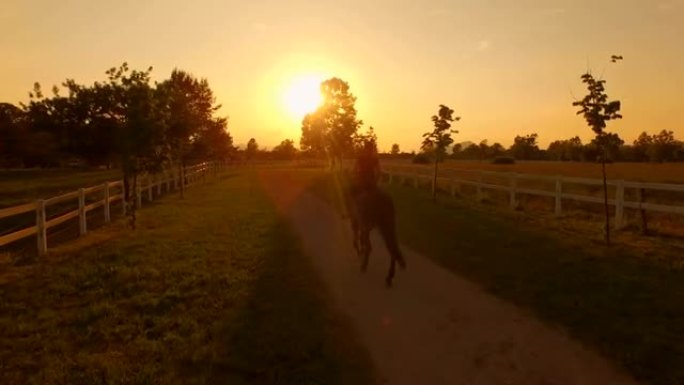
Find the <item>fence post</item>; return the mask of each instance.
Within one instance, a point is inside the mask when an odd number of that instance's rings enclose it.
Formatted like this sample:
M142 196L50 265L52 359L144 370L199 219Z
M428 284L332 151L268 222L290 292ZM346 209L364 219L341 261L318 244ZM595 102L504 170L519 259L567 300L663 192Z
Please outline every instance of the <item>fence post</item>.
M624 227L624 195L625 189L624 184L624 180L618 180L616 184L615 210L615 225L616 229L620 229Z
M554 214L557 216L561 215L562 209L562 181L561 177L557 175L555 179L555 205Z
M121 184L121 193L122 209L122 213L124 217L126 216L127 212L127 207L126 194L124 181L122 179Z
M480 202L483 200L482 191L482 186L481 188L482 183L482 179L483 179L481 171L478 171L477 176L476 192L477 196L477 201Z
M105 223L109 223L111 221L110 210L110 196L109 183L105 182L103 186L104 194L104 217Z
M46 234L47 230L46 225L46 219L45 200L38 200L36 204L36 215L37 237L37 244L38 252L39 256L43 256L47 254L47 238Z
M166 175L166 192L167 194L170 193L171 189L171 183L172 175L169 175L167 172Z
M646 210L642 209L642 204L646 202L646 191L644 188L640 188L636 190L637 192L640 209L641 225L642 234L648 234L648 228Z
M509 178L510 182L510 200L509 204L511 209L515 209L517 203L516 200L517 178L517 176L514 172Z
M158 181L157 186L157 195L160 196L161 196L162 192L163 176L162 178L158 178L162 175L156 175L158 176L154 179Z
M87 213L85 209L85 189L80 187L79 192L79 210L78 208L79 216L79 235L81 236L86 235L87 231L87 227L86 216Z
M388 170L388 177L389 175L388 183L391 184L393 183L393 174L391 170Z

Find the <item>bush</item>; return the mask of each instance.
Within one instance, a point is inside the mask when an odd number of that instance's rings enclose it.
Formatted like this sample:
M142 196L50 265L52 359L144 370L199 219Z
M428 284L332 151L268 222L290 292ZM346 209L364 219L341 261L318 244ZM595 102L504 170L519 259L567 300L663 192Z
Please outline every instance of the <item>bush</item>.
M493 164L515 164L516 162L514 158L513 157L503 156L498 156L500 157L495 157L492 161Z
M430 164L432 161L428 155L424 153L420 153L416 155L415 155L412 161L412 163L417 164Z

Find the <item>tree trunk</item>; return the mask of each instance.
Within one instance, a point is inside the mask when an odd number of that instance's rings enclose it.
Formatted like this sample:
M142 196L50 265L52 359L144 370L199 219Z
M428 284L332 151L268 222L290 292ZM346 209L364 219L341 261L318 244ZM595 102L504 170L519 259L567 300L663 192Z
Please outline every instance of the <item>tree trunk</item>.
M606 159L606 152L604 147L601 161L602 165L603 188L604 192L604 202L605 218L604 233L606 244L610 247L610 215L608 201L608 192L606 172L606 165L605 167Z
M179 167L180 187L180 198L184 200L185 186L185 165L183 160L182 157L179 163Z
M433 201L436 201L437 183L438 161L439 162L438 158L435 158L432 187L432 197Z
M130 188L129 175L125 172L124 171L123 180L123 195L124 199L122 203L123 204L125 208L125 212L128 213L128 203L130 200Z

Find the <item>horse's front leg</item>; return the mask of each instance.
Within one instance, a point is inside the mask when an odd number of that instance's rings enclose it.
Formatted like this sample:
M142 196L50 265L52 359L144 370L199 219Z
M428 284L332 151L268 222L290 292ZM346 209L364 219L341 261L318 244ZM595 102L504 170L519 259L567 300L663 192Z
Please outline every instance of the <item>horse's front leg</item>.
M392 287L392 283L395 273L395 266L396 260L392 255L390 258L390 265L387 277L386 278L386 285L388 288Z

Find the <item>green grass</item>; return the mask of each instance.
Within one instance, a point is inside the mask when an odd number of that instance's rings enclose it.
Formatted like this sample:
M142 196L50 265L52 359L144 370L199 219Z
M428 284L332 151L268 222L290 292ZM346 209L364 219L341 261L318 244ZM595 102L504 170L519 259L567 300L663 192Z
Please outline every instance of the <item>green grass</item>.
M68 169L47 169L43 170L29 169L31 170L0 171L0 204L0 208L13 206L29 202L36 199L44 199L74 191L80 188L90 187L108 181L113 181L121 179L121 172L117 170L102 170L84 171Z
M184 202L172 195L140 211L138 231L132 232L118 223L57 249L45 262L0 273L0 383L69 384L361 384L373 382L373 373L367 353L361 348L345 319L330 308L328 294L289 227L256 184L243 175L238 175L188 190Z
M684 384L684 270L666 264L658 263L623 248L606 249L600 245L560 236L550 231L530 225L511 216L499 216L446 197L436 204L431 201L429 192L396 185L385 186L397 205L398 233L403 244L429 257L441 265L479 284L488 291L528 309L549 323L562 326L572 335L619 363L639 380L655 384ZM332 178L324 177L313 186L314 192L330 200L333 195Z

